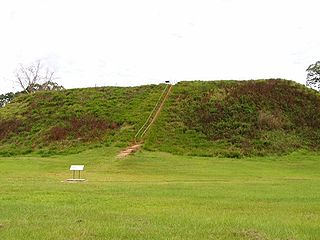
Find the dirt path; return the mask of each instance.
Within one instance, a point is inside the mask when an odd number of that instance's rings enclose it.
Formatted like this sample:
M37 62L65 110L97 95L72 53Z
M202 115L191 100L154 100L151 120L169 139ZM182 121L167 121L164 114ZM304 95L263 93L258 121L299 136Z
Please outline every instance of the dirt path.
M133 145L132 145L121 151L117 156L117 157L122 158L134 153L135 152L139 150L141 146L141 144L135 144Z
M155 114L152 118L150 122L142 133L141 135L141 139L142 138L156 120L161 112L162 109L171 91L172 87L172 85L171 84L168 90ZM141 143L134 143L134 144L121 151L117 156L117 157L122 158L134 153L135 152L140 149L141 145Z

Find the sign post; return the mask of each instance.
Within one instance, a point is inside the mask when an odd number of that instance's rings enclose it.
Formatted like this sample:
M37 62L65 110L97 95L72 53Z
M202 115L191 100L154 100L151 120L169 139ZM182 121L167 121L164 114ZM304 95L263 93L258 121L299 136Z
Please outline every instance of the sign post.
M71 165L70 167L70 171L73 171L73 178L69 179L66 180L68 181L85 181L85 179L81 178L81 171L85 170L84 169L84 165ZM76 172L77 170L78 172L78 178L75 178Z

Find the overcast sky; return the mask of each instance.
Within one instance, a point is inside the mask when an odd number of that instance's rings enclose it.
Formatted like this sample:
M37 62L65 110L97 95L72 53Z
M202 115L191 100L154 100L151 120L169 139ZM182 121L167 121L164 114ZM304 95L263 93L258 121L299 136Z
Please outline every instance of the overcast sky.
M115 85L120 86L158 83L168 80L178 81L183 80L249 79L268 78L287 78L304 84L306 76L305 68L320 59L320 12L320 0L166 0L21 0L0 0L0 93L19 90L13 82L13 72L19 63L27 64L38 59L42 59L57 71L58 82L67 88L79 87Z

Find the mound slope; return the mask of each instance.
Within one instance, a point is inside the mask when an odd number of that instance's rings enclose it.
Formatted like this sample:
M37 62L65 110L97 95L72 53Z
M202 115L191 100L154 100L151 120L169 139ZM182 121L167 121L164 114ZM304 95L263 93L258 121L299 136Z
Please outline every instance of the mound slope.
M320 98L318 93L292 81L275 79L271 80L245 81L204 81L180 82L174 86L165 103L160 114L144 137L144 148L148 150L157 150L181 154L209 156L214 155L237 157L244 155L260 155L286 153L300 149L318 150L320 141ZM133 87L111 87L67 90L59 92L40 92L30 95L23 95L17 98L0 111L0 154L4 155L24 153L35 151L44 154L63 152L77 152L89 147L108 146L118 146L125 147L129 145L138 129L142 126L166 85L156 85Z
M318 93L301 85L291 81L276 79L269 80L243 81L181 82L173 87L173 91L160 117L151 131L145 145L146 149L166 151L174 153L197 155L218 155L236 157L244 155L263 155L273 153L286 153L303 148L318 150L320 141L320 98Z
M0 111L0 152L4 155L37 151L46 154L61 152L77 152L89 147L108 146L113 145L126 147L133 138L136 132L146 119L164 88L164 84L160 85L152 85L136 87L114 87L75 89L53 92L39 92L29 95L23 95L17 98Z

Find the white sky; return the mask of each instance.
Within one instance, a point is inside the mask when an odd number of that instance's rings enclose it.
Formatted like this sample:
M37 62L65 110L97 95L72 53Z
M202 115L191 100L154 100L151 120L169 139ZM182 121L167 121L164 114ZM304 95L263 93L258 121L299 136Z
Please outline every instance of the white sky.
M320 0L107 0L0 0L0 93L19 90L13 82L13 72L19 63L27 64L38 59L43 59L56 69L60 78L58 82L67 88L94 86L116 85L120 86L158 83L168 80L200 80L235 79L252 79L278 77L291 79L304 84L306 75L305 68L320 59L320 13Z

